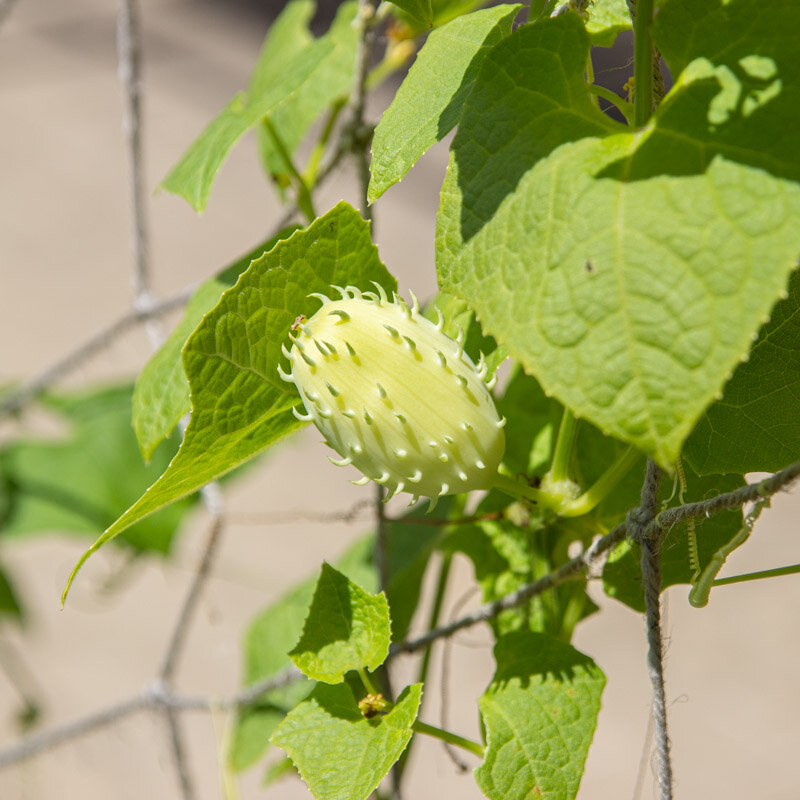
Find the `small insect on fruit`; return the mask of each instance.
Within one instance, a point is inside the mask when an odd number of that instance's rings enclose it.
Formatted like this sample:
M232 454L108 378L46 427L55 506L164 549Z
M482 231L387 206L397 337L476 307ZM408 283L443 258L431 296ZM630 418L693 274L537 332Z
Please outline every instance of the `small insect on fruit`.
M403 491L412 493L414 502L421 496L431 497L431 508L441 495L491 488L505 448L503 421L498 415L490 391L496 381L482 357L477 367L463 349L463 331L455 341L443 332L441 313L436 324L419 314L419 305L412 293L412 306L395 294L390 302L381 286L376 284L377 292L362 292L354 287L334 287L342 297L338 301L316 293L323 305L313 316L291 327L291 349L281 348L291 367L289 374L279 367L280 377L296 385L307 413L294 412L299 419L314 422L341 459L330 459L335 465L353 465L364 474L358 485L373 480L385 486L389 497Z

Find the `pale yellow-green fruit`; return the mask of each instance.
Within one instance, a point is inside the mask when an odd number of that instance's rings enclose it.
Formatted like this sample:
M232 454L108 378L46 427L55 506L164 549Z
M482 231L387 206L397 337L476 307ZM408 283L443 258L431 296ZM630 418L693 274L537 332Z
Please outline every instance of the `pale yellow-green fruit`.
M307 414L294 413L301 419L313 421L342 459L332 460L337 465L353 464L365 477L356 483L375 481L385 486L389 496L404 491L436 500L439 496L491 487L505 448L503 426L489 390L496 378L488 375L483 358L477 367L463 350L463 334L455 341L442 331L441 318L436 325L421 315L415 297L411 307L396 295L391 302L380 287L379 294L335 287L342 296L338 301L317 294L323 305L311 318L298 320L291 333L292 349L282 348L291 366L289 374L280 368L281 377L296 384Z

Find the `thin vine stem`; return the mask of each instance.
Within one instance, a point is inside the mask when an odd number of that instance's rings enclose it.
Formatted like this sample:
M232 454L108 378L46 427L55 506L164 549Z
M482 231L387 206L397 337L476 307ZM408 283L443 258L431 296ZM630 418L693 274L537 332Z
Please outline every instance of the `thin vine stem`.
M651 32L654 8L654 0L626 0L633 20L634 42L634 123L637 128L645 125L649 119L653 109L653 72L654 50Z

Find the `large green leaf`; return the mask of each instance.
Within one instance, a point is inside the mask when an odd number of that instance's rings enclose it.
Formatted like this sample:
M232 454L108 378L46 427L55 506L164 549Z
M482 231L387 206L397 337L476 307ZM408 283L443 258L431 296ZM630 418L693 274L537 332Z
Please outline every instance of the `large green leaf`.
M308 46L300 48L284 59L286 41L278 49L283 60L262 58L248 92L239 92L192 144L163 182L163 188L182 196L198 211L202 211L207 203L213 181L230 150L249 129L265 118L273 120L285 142L295 146L315 117L324 110L330 98L346 93L352 82L358 33L353 23L357 6L356 2L345 2L340 7L335 20L328 33ZM293 31L305 11L300 8L292 11Z
M521 632L507 635L498 640L495 650L497 669L492 681L479 702L487 743L485 761L474 771L477 783L486 796L494 800L570 800L577 792L589 746L595 729L605 677L591 659L568 645L541 634Z
M401 755L409 742L421 699L422 685L416 684L405 688L390 713L367 720L362 714L349 686L343 683L338 685L318 684L308 699L291 711L272 736L272 742L286 751L294 763L316 800L365 800Z
M328 564L323 564L300 640L289 654L297 667L310 678L328 683L341 683L348 671L363 668L373 671L382 664L388 654L390 639L390 624L388 604L384 594L371 595Z
M148 462L156 446L173 431L180 418L190 411L189 383L183 369L181 351L186 341L208 311L216 305L222 293L234 285L239 276L253 260L271 249L281 239L285 238L298 228L288 228L257 246L199 287L188 302L182 318L165 342L151 358L138 376L133 393L133 425L143 458Z
M791 277L788 297L777 304L768 323L763 327L747 361L739 365L725 388L722 398L710 406L686 442L683 454L699 474L718 473L742 473L760 471L777 471L800 458L800 323L800 271L795 271Z
M644 612L645 608L640 562L641 552L639 546L626 541L616 547L611 553L603 571L603 585L607 594L637 611ZM686 523L681 523L670 530L664 539L661 556L662 588L691 582L693 571L690 560L689 539ZM730 541L743 524L741 508L715 515L707 519L701 517L695 521L699 561L701 569L705 567L718 548ZM684 502L700 501L721 493L735 490L746 483L741 475L716 475L698 476L685 464L684 469L687 485ZM666 480L661 487L661 498L666 499L673 491L672 482Z
M22 439L5 445L0 451L0 528L4 537L47 532L63 532L95 535L114 521L120 508L132 503L165 468L179 444L176 436L157 449L149 466L143 465L130 424L131 386L117 386L78 394L45 397L43 403L65 427L65 433L55 438ZM169 551L175 532L192 501L187 500L137 523L126 532L125 543L137 549L165 553Z
M368 286L373 279L392 292L397 286L379 259L369 233L369 225L347 204L342 202L306 229L300 230L255 261L205 318L184 347L183 360L191 391L192 411L182 446L165 472L142 497L109 527L83 555L71 573L63 596L85 560L110 539L156 510L195 491L254 456L301 426L290 410L299 400L295 390L279 379L277 371L282 345L295 318L301 314L311 316L320 303L308 293L330 291L330 284Z
M501 5L459 17L431 33L390 105L384 113L376 129L372 143L371 177L368 197L372 203L403 177L418 159L436 142L440 140L457 124L465 101L470 92L480 65L487 50L510 33L512 22L521 5Z
M582 78L590 42L578 18L570 14L518 30L488 53L463 114L453 146L439 213L437 251L440 285L470 301L485 328L533 373L547 392L609 434L635 444L665 466L672 464L697 420L747 352L755 334L784 288L800 247L799 151L785 139L800 111L798 69L791 37L785 35L800 8L793 5L789 17L763 10L760 3L742 0L724 6L742 13L742 30L758 19L756 38L735 38L724 48L681 28L679 42L692 40L704 57L691 62L644 132L631 133L605 119L592 105ZM766 61L753 61L754 53L776 64L777 73L740 97L723 88L743 75L767 74ZM700 20L715 1L690 4ZM668 30L663 15L674 5L671 1L659 16L658 32ZM673 56L668 42L663 54Z

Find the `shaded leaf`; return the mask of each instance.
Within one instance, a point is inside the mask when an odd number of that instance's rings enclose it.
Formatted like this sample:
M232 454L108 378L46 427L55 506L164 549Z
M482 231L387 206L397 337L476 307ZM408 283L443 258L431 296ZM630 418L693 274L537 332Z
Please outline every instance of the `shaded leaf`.
M763 326L747 360L737 367L721 398L709 407L688 439L684 449L684 456L699 474L720 473L743 473L761 471L776 472L800 457L800 307L800 272L795 271L790 278L788 297L776 304L769 321Z
M800 249L800 231L793 222L800 211L798 148L777 152L772 130L787 131L800 106L794 101L800 81L784 18L776 12L769 22L759 4L745 0L725 7L742 11L741 29L759 18L756 38L737 37L731 46L715 42L722 64L714 68L705 57L690 63L644 133L628 133L593 109L582 77L590 42L578 18L570 14L518 30L487 54L454 140L440 207L437 240L438 273L442 289L458 293L474 307L485 328L534 374L547 392L610 435L631 442L667 467L675 460L687 435L749 348L755 332L782 291ZM773 60L785 88L779 95L767 78L764 92L730 104L721 82L744 69L739 62L758 52ZM690 11L700 19L717 4L708 0ZM695 40L681 28L680 42Z
M406 687L389 713L367 720L362 715L348 684L318 684L310 696L287 716L272 736L272 742L283 749L291 758L316 800L364 800L377 786L405 749L412 735L412 726L416 718L421 698L422 684Z
M162 476L138 500L102 534L80 559L70 576L63 596L83 563L96 550L138 520L192 492L248 460L302 425L290 411L299 399L293 387L280 380L277 372L281 345L298 314L312 315L319 303L309 293L330 291L330 284L368 286L373 279L392 292L397 284L380 262L366 222L347 203L341 203L306 229L297 232L255 261L199 325L183 349L184 368L191 388L192 412L182 446Z
M576 795L595 728L605 677L591 659L568 645L541 634L521 632L506 635L499 639L495 648L497 670L489 686L479 702L487 743L484 763L475 770L476 781L485 795L493 800L526 799L569 800Z
M369 188L369 201L374 202L389 188L404 177L413 164L436 142L441 140L458 123L464 103L470 92L480 65L487 50L510 32L512 22L521 5L501 5L461 16L432 32L376 128L372 143L371 177Z

